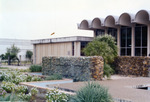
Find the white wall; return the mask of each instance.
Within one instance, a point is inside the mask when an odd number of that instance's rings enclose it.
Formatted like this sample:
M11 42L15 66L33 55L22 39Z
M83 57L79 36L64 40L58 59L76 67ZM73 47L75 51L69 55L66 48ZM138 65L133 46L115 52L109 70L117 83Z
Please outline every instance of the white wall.
M26 60L25 55L27 50L29 50L33 51L33 45L32 45L30 40L26 40L16 39L0 39L0 55L3 54L7 53L6 52L6 49L11 47L13 44L19 48L20 48L20 51L18 55L18 58L20 58L19 56L21 55L21 61L25 61Z

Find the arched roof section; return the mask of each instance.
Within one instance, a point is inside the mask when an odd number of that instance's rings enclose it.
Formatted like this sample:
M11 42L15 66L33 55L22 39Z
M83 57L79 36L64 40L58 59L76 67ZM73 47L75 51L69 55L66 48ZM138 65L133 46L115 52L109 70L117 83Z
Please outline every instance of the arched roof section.
M104 20L97 17L93 19L91 25L92 28L102 28L102 26L101 26L103 21Z
M141 10L137 12L135 16L135 21L134 22L142 24L148 24L150 20L150 12L146 10Z
M115 24L117 17L115 17L111 15L110 15L106 17L104 21L104 26L109 27L115 27Z
M131 26L132 21L134 21L134 15L132 14L126 13L122 13L119 18L118 21L119 26L120 25L127 26Z
M90 27L91 21L87 20L82 20L80 24L79 25L79 29L89 29Z

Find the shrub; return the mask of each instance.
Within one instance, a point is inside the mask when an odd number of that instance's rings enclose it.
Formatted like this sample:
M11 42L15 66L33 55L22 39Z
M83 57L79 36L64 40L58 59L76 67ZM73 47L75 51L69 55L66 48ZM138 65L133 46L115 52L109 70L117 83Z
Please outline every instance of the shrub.
M8 71L3 71L2 74L1 78L5 81L12 82L13 80L13 79L17 78L15 77L23 74L21 73L17 70L6 70Z
M28 91L28 87L23 85L16 85L15 90L16 93L27 93Z
M104 62L107 63L107 66L105 63L104 68L104 72L105 70L104 74L109 77L110 77L111 73L112 75L112 70L110 69L112 69L108 64L113 63L114 59L116 58L118 54L117 55L118 50L115 40L116 39L112 36L107 34L103 35L102 35L95 38L92 42L88 43L88 45L83 49L83 53L84 52L86 56L102 56L104 58Z
M17 76L13 79L12 80L13 83L18 84L21 82L25 82L27 78L27 75L21 74L23 75L19 75Z
M32 101L35 100L36 96L38 93L39 92L37 88L33 87L33 89L32 87L30 93L31 91L31 99Z
M68 96L66 94L62 93L61 94L58 90L54 89L55 90L50 90L50 91L46 93L46 96L47 102L67 102L68 100Z
M105 62L108 63L110 63L114 61L114 59L117 55L118 48L117 47L114 37L113 37L110 35L104 34L106 35L99 36L95 38L92 42L88 43L88 45L83 49L83 53L84 52L86 56L101 56L103 57Z
M103 75L104 77L107 76L105 77L110 78L111 74L115 73L114 72L114 71L109 64L104 63L104 68L103 72L104 71Z
M3 98L6 94L7 93L4 89L0 88L0 96L3 96Z
M27 82L31 82L32 81L32 77L34 76L28 75L26 79Z
M61 80L62 79L62 75L58 74L54 74L50 76L48 76L44 79L46 80Z
M108 92L108 90L97 83L92 83L94 82L90 83L90 81L86 86L82 88L78 91L77 91L76 95L71 98L69 102L112 102L112 99Z
M11 82L5 82L3 81L1 85L1 86L5 91L9 93L13 92L15 88L15 84Z
M42 67L39 65L31 65L29 69L32 71L30 72L41 72L42 71Z
M14 94L12 93L10 94L9 94L4 97L0 96L0 101L3 102L7 102L5 101L9 102L7 101L12 102L19 102L17 101L21 102L17 99L19 98Z
M19 100L26 101L30 101L31 97L31 93L27 94L23 93L22 93L18 94L18 96Z
M36 95L38 93L38 89L34 87L32 88L31 89L31 95Z
M35 77L32 77L31 81L40 81L43 80L39 77L37 76L33 76Z

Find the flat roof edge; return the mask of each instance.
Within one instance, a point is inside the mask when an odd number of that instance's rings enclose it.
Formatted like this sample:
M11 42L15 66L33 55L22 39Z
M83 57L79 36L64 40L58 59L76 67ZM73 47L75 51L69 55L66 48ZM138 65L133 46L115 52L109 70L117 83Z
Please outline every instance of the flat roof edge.
M67 42L71 42L84 41L92 41L93 39L93 37L79 36L72 36L70 37L64 37L56 38L46 39L32 40L31 41L32 44L41 44L52 43L56 43Z

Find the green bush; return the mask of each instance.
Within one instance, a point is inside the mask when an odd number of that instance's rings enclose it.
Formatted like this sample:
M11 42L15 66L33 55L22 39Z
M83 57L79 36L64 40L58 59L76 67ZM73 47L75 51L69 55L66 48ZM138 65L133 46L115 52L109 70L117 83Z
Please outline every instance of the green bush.
M29 102L32 96L31 97L31 93L25 94L26 93L22 93L18 94L19 101L20 100Z
M97 83L92 83L94 82L90 83L90 81L86 86L82 88L78 91L77 91L76 95L71 98L69 102L113 102L111 97L109 93L108 94L108 90L104 87L103 87Z
M29 69L30 69L31 72L41 72L42 70L42 66L38 65L31 65Z
M12 93L10 94L8 94L4 97L0 96L0 102L20 102L20 101L16 95Z
M23 85L16 85L15 90L16 93L27 93L28 91L28 87Z
M105 62L108 63L109 63L113 62L115 57L117 57L118 48L117 47L115 40L115 38L110 35L106 34L104 35L102 35L97 37L92 41L89 43L88 44L83 50L83 53L87 56L101 56L103 57Z
M118 53L118 48L116 44L115 39L113 36L106 34L104 35L102 35L95 38L92 42L88 43L88 45L83 49L83 53L87 56L102 56L104 60L104 61L106 64L104 66L104 76L107 76L109 78L113 71L111 67L110 68L111 63L113 63L115 58L116 58L118 54L117 51Z
M15 88L15 84L11 82L7 82L3 81L1 85L2 88L8 93L9 93L13 92Z
M27 82L31 82L32 81L32 77L34 76L28 75L26 79Z
M61 80L62 79L62 75L58 74L54 74L50 76L48 76L44 79L46 80Z
M47 101L45 102L68 102L68 96L64 93L59 92L58 90L54 89L55 90L50 90L50 91L46 93L46 99Z
M5 97L5 96L7 93L4 89L0 88L0 96Z
M111 74L115 73L114 72L114 71L109 64L105 63L104 64L104 68L103 72L104 71L103 75L104 77L107 76L105 77L110 78Z
M33 76L35 77L32 77L31 81L41 81L43 80L39 77L37 76Z

